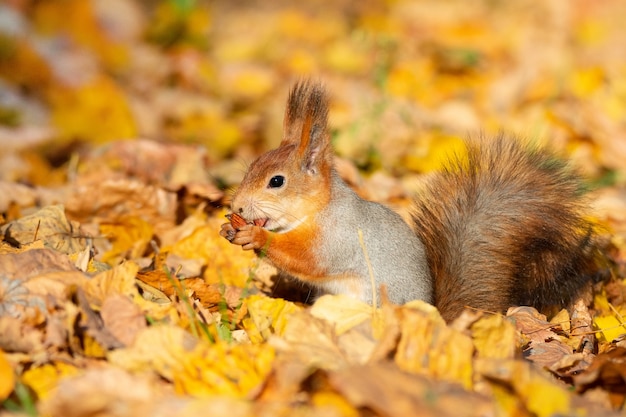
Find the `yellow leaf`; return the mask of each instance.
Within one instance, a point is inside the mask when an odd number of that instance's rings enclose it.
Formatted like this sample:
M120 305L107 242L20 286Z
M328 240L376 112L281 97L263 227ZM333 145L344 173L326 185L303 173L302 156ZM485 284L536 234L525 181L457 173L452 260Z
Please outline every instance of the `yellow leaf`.
M498 389L495 397L503 408L508 409L514 408L515 399L505 395L506 391L513 390L517 397L534 416L545 417L557 415L572 415L571 402L571 394L561 385L556 381L548 378L546 374L540 371L530 362L519 360L498 360L490 358L476 360L476 371L489 379L491 385L495 388L504 385L505 391Z
M222 342L214 344L203 342L198 344L194 350L182 358L183 368L174 372L174 386L178 392L195 396L203 396L226 395L239 398L243 398L260 387L269 374L275 356L273 348L268 344L255 344L229 345Z
M456 136L441 134L433 134L420 139L409 154L404 158L404 166L413 171L425 173L440 170L447 161L449 161L451 156L458 155L462 158L465 158L465 147L464 142L460 137Z
M112 248L102 256L102 261L112 264L116 264L122 259L135 259L141 257L146 250L153 236L154 232L152 225L140 217L128 215L121 218L114 223L102 223L100 226L100 232L112 242Z
M0 349L0 403L7 398L13 390L16 380L14 371L11 365L7 359L5 353Z
M330 69L341 73L354 75L363 73L368 69L370 60L369 60L364 51L360 51L357 45L349 40L342 40L344 39L333 42L329 47L326 48L324 55L324 62Z
M235 95L233 96L249 99L257 99L266 95L271 89L275 83L274 74L264 69L253 67L246 67L240 71L236 72L230 81L229 93Z
M123 91L113 80L105 76L101 75L95 77L88 82L75 88L59 86L51 89L48 96L52 111L52 121L57 128L61 139L68 140L80 139L92 141L98 143L114 140L134 138L136 134L135 122ZM94 126L98 126L97 130Z
M242 137L242 133L237 125L223 114L223 109L210 103L199 102L190 97L183 97L177 108L172 110L168 116L176 122L165 125L165 130L168 136L175 140L185 142L203 143L208 149L210 154L217 158L225 155L232 151L239 143ZM245 92L239 91L243 94L255 94L259 92L255 88L265 88L261 85L245 85L247 81L254 84L255 80L238 80L244 83L241 87ZM227 88L237 88L234 86L229 84ZM228 92L232 94L233 90Z
M200 48L205 47L209 38L208 31L211 26L211 15L208 8L195 3L181 2L158 2L152 15L152 20L147 30L147 37L153 41L169 47L175 44L189 44Z
M199 341L179 327L168 325L156 325L146 328L138 333L133 344L126 348L114 350L108 353L109 362L132 372L143 372L152 370L170 381L174 378L174 370L179 366L180 358L190 353Z
M315 408L315 414L322 415L328 414L329 415L336 415L346 417L357 417L361 415L350 403L347 399L337 393L330 391L322 391L314 393L311 399L312 403Z
M492 385L492 392L494 401L497 405L497 408L501 411L503 416L514 416L518 414L521 407L519 398L507 387L499 385Z
M604 314L608 314L612 311L609 305L609 302L607 298L606 293L602 292L594 294L594 303L593 303L595 308L600 311Z
M105 65L113 69L118 69L124 66L128 60L128 49L126 45L110 36L106 28L98 18L93 8L93 2L78 0L65 0L61 2L46 2L38 3L34 8L34 20L39 29L47 33L61 32L65 34L69 34L72 40L96 53Z
M586 98L599 88L605 84L605 76L604 69L597 67L591 67L593 68L578 69L571 73L569 79L569 84L572 91L575 95L582 98Z
M570 315L567 309L562 309L561 311L551 318L550 323L556 324L560 325L562 329L565 333L569 335L571 328L571 320Z
M0 44L2 45L3 55L0 61L0 76L16 85L23 85L35 89L40 89L47 86L53 80L53 73L49 64L40 54L35 47L25 40L19 40L12 36L6 35L4 33L0 35Z
M131 347L109 352L108 358L111 363L133 372L153 371L174 383L175 388L178 392L196 396L225 395L244 397L259 386L269 374L274 356L273 348L266 344L260 345L229 345L225 343L212 344L194 338L179 327L160 325L150 327L140 332Z
M101 304L108 295L114 295L119 294L128 296L132 298L139 296L135 283L135 278L139 268L137 264L129 261L119 265L116 267L98 274L86 282L84 288L88 297L90 302L96 305L100 306Z
M228 221L222 215L208 219L205 225L197 228L191 233L174 244L169 253L190 259L200 259L204 261L204 279L209 284L221 284L245 287L246 283L250 276L250 271L253 266L256 256L249 251L244 251L238 246L232 245L218 234L221 224Z
M603 22L589 19L587 20L583 20L578 26L575 33L577 42L579 42L586 46L599 45L606 39L608 32L606 24Z
M530 380L522 388L520 383L517 388L526 394L527 400L526 404L528 409L539 417L547 417L557 415L563 415L567 414L570 408L570 397L563 387L559 386L554 382L537 373L532 372Z
M321 45L333 39L340 37L346 33L347 28L344 20L337 18L331 13L326 13L319 18L315 18L296 9L289 9L279 13L275 27L277 32L278 37L293 40L301 40L305 44ZM315 27L315 31L310 29Z
M325 320L334 324L337 335L341 335L352 328L372 318L373 314L377 311L370 305L354 298L344 295L324 295L317 300L310 310L311 315Z
M304 49L296 49L291 51L287 57L286 56L285 64L290 71L296 74L309 74L314 73L318 71L318 61L315 55Z
M413 99L426 105L432 102L432 94L429 93L429 87L432 83L433 75L433 67L427 60L414 60L398 63L391 69L388 75L386 86L388 93L395 96Z
M83 348L84 350L84 354L86 357L99 358L105 358L107 352L95 339L87 334L85 334L82 339Z
M77 375L80 371L74 366L61 362L54 362L38 367L29 369L23 373L21 378L23 383L33 389L39 399L44 399L51 395L52 391L56 388L61 379L70 376Z
M447 326L443 319L431 308L417 308L406 305L400 309L400 322L401 336L394 359L400 368L410 372L430 375L444 380L458 382L467 388L471 388L473 367L472 362L474 347L470 337Z
M485 358L504 359L510 359L514 358L517 351L517 338L515 326L510 321L505 319L502 315L497 314L483 317L471 326L472 336L474 340L474 344L478 353L479 357Z
M250 339L254 343L260 343L267 339L273 334L282 335L288 320L292 314L303 309L293 303L280 299L275 299L257 295L253 295L244 300L248 309L248 317L244 318L242 323Z
M614 315L595 316L593 320L595 327L600 331L596 334L600 341L606 342L610 342L625 334L626 332L626 325L622 322Z

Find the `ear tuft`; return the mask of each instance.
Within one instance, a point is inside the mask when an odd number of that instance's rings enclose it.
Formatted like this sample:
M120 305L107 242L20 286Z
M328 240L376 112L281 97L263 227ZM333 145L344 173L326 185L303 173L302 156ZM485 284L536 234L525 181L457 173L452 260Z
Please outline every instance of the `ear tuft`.
M284 121L284 137L281 145L293 144L297 146L297 152L301 160L302 169L309 173L314 174L323 169L332 159L328 129L328 98L324 87L319 83L306 81L296 83L289 94Z

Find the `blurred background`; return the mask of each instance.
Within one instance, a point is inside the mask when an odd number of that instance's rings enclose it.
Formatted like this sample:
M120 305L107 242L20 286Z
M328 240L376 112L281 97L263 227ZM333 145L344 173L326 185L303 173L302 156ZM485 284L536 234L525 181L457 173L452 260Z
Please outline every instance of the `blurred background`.
M3 0L0 4L0 180L45 185L67 182L68 168L82 152L114 141L144 139L206 146L206 159L220 182L229 185L237 182L242 172L241 163L280 142L283 110L287 91L294 81L309 77L324 82L333 97L330 116L336 152L366 173L382 171L396 177L435 170L440 160L464 138L505 132L550 145L571 157L590 179L604 185L623 183L626 155L626 31L623 26L626 4L623 0L516 0L440 1L434 0L288 1L114 0Z

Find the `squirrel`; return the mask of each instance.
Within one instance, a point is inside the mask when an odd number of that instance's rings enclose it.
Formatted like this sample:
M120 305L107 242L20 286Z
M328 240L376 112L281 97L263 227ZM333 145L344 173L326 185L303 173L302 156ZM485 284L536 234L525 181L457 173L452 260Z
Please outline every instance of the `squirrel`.
M529 305L542 310L567 307L588 287L595 272L593 227L587 216L580 178L564 162L545 149L526 145L501 134L489 140L466 141L467 157L451 157L445 169L432 177L413 204L411 227L396 213L383 205L360 198L340 177L334 168L328 123L328 97L325 89L320 83L304 81L296 84L289 92L284 119L284 135L279 147L261 155L250 166L231 201L232 215L239 219L222 225L220 235L246 250L254 250L281 271L326 293L347 294L372 304L381 285L385 285L389 301L399 304L418 299L434 304L446 321L454 320L467 306L488 311L505 312L510 306Z

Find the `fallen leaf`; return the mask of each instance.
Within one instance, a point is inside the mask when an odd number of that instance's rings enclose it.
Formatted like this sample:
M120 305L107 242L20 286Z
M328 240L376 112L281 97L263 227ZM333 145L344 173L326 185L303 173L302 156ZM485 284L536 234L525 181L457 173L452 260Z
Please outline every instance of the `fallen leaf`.
M180 394L185 393L196 396L203 396L220 394L243 398L257 390L269 373L274 355L272 348L267 345L238 345L230 346L225 343L211 344L195 339L178 327L161 325L147 328L138 334L133 345L126 348L116 350L109 353L109 361L129 371L144 371L151 370L173 382L175 388Z
M38 240L42 240L47 248L53 249L62 253L69 254L81 251L86 247L86 242L80 231L80 227L78 223L68 220L66 216L64 207L60 205L56 205L46 207L31 215L27 216L3 226L0 229L4 236L4 241L16 242L22 245L28 244Z
M290 322L291 315L303 309L293 303L280 299L274 299L256 295L248 296L244 301L248 310L248 317L243 319L242 324L250 339L254 343L260 343L269 339L271 335L275 334L280 336L285 332L285 328Z
M548 322L545 316L537 312L534 308L528 307L517 307L509 309L507 316L515 325L517 329L528 342L523 352L524 357L543 366L549 367L561 361L563 357L574 353L573 348L566 344L567 340L562 334L562 332L556 332L561 328L560 324Z
M63 378L79 374L80 370L73 366L62 362L55 362L32 368L24 372L21 378L22 382L28 386L36 393L38 398L44 399L51 398L56 392L59 383Z
M5 354L0 348L0 401L4 401L10 394L13 390L16 381L15 372L13 368L7 359Z
M72 195L68 197L65 206L69 217L83 223L94 222L98 224L107 222L114 224L121 218L137 218L151 225L156 234L168 229L175 223L176 201L175 193L134 180L125 178L116 180L104 179L95 179L87 181L79 181L74 186Z
M86 282L83 287L90 303L100 307L108 295L114 295L118 294L133 298L139 297L138 291L135 285L135 278L139 269L138 265L129 261L107 271L102 272L96 275Z
M511 322L502 316L496 315L485 316L476 321L471 327L471 332L475 347L479 357L485 358L504 359L511 359L515 357L518 352L518 344L517 346L518 337L515 327Z
M398 311L398 318L400 322L400 338L394 358L395 363L403 370L408 372L427 375L446 381L459 383L469 389L472 385L474 345L470 337L447 326L445 322L437 313L432 306L413 303L406 305Z
M24 281L32 277L52 272L61 271L71 271L76 269L66 254L55 250L49 249L38 248L25 251L21 253L8 253L0 254L0 268L5 276Z
M26 325L20 319L4 315L0 315L0 350L7 352L20 352L27 353L40 352L44 350L43 342L43 335L40 329Z
M29 207L35 204L37 193L33 188L25 185L4 181L0 181L0 212L5 213L8 211L12 204L16 204L20 207Z
M332 324L324 320L312 316L304 311L291 314L280 337L271 339L271 343L282 353L291 355L295 361L305 363L309 368L332 369L339 369L350 364L353 357L340 345Z
M130 417L140 415L153 415L151 403L162 395L158 386L153 379L144 375L134 375L121 369L109 367L102 369L93 369L82 372L78 375L74 374L65 375L61 380L55 383L56 388L55 395L45 395L41 404L41 413L50 416L83 417L96 415L107 416Z
M340 335L366 321L371 319L376 310L370 305L354 298L343 295L325 295L318 298L310 310L310 314L315 317L323 319L335 325L335 332Z
M579 391L583 392L586 390L599 385L609 392L611 401L614 407L622 407L626 397L626 393L624 389L624 381L626 377L626 349L618 347L604 353L600 353L594 360L588 368L581 373L573 376L574 383Z
M153 238L154 232L152 225L144 219L134 216L123 216L112 223L104 222L100 224L100 231L103 237L112 242L112 246L110 250L102 254L102 262L109 263L113 265L117 264L123 259L136 259L144 255L150 243Z
M95 357L105 357L105 350L119 348L124 345L111 332L104 324L102 317L93 310L89 304L83 290L79 288L76 293L76 297L80 308L80 323L77 323L77 327L87 335L93 339L93 346L88 346L91 341L84 340L85 350L85 355ZM90 347L94 353L89 353ZM99 344L99 348L95 344Z
M461 385L439 381L435 383L424 376L408 373L389 363L382 363L370 366L356 366L328 373L328 379L332 387L343 395L352 406L358 409L366 408L374 411L377 415L398 416L418 415L423 416L483 416L495 413L494 406L489 399L478 394L466 391Z
M172 254L188 259L199 259L203 261L204 269L204 279L207 284L214 284L233 285L243 288L247 286L247 282L253 274L255 262L257 262L253 253L242 253L241 248L231 244L218 234L219 228L224 221L218 218L212 218L207 220L205 224L197 228L174 244L171 248L165 248Z
M575 409L572 399L572 395L564 387L537 370L528 362L516 360L491 360L477 360L476 365L476 371L481 375L486 378L494 385L504 385L511 388L513 392L505 393L500 391L502 396L498 400L502 402L519 401L525 409L539 417L547 417L552 415L573 413Z

